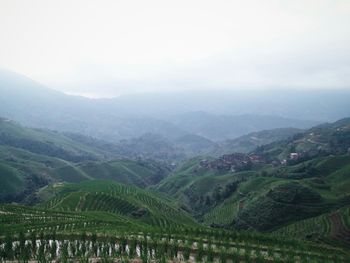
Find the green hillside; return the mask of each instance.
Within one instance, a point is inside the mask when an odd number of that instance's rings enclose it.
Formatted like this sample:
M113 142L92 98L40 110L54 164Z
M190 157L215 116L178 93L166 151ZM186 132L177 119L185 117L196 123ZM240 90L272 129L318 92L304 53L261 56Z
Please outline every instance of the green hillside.
M119 155L115 153L116 147L110 144L101 145L102 141L90 140L86 137L78 135L67 135L51 131L27 128L6 119L0 119L0 176L1 180L0 195L0 200L10 202L34 203L38 201L37 197L35 193L40 188L58 182L68 182L77 183L85 180L104 179L114 180L126 184L146 187L157 183L165 177L169 172L171 168L166 164L150 160L145 161L140 159L134 160L118 157Z
M105 158L108 153L86 145L85 145L70 138L62 134L52 131L27 128L9 120L0 118L0 145L8 146L25 150L36 154L40 154L75 162L87 160L95 160Z
M287 139L262 146L249 153L235 153L212 157L196 157L188 160L176 168L163 162L140 158L130 159L118 157L118 149L113 145L87 137L26 128L3 119L0 148L0 197L2 202L21 202L33 205L0 204L0 260L19 261L37 260L84 261L135 260L139 262L171 262L175 261L208 262L349 262L350 156L348 152L348 120L316 127ZM163 140L148 134L137 147L143 147L153 140L152 151L156 151L158 141L161 154L165 155ZM198 137L192 149L211 143Z
M190 161L180 169L176 170L173 174L164 180L157 186L158 190L172 195L194 215L206 224L211 225L251 229L262 231L271 230L292 222L322 214L346 205L350 203L350 195L348 186L350 181L349 173L350 155L334 156L322 157L292 165L280 166L275 167L268 164L261 166L253 167L247 171L236 172L228 171L219 171L201 167L199 159ZM327 170L323 167L332 167Z
M266 145L278 141L285 140L299 133L303 132L303 130L294 128L277 128L279 129L265 130L251 133L242 136L235 139L230 140L226 140L219 143L218 147L210 153L217 155L229 154L235 152L248 153L254 150L259 146Z
M288 159L290 153L297 153L299 156L299 160L305 160L314 158L320 156L326 156L332 154L336 155L349 153L350 147L350 118L346 118L336 122L320 125L298 134L289 139L288 139L283 142L276 142L258 147L254 152L269 158Z
M281 236L287 237L298 238L317 242L321 242L333 245L341 245L347 247L350 245L350 207L348 206L331 212L323 214L319 216L303 220L297 222L284 227L276 231L275 233Z
M172 262L176 261L203 262L323 262L347 262L350 258L347 250L328 245L324 245L301 240L295 240L272 235L212 229L206 228L199 225L186 226L181 224L164 226L160 228L120 214L100 211L96 212L88 211L82 212L78 211L70 212L11 205L0 205L0 252L3 260L10 260L27 261L31 259L42 261L58 260L63 262L70 261L79 261L100 260L104 262L111 262L115 260L121 260L128 261L132 259L138 262ZM92 190L90 186L86 185L82 188Z
M64 211L102 211L129 217L132 219L138 219L143 222L147 223L151 225L162 226L182 224L193 225L194 221L186 212L175 206L171 200L158 195L149 191L145 191L134 187L116 183L111 181L88 181L77 184L70 184L57 186L55 190L56 194L54 198L38 206L48 209ZM51 191L49 188L45 191Z
M169 172L169 167L150 160L146 161L135 161L126 159L122 159L111 161L89 161L78 163L73 163L57 158L32 153L25 150L4 146L0 146L0 164L2 183L0 190L0 200L6 201L12 201L29 203L38 201L35 193L40 188L58 182L66 182L77 183L86 180L106 179L130 185L136 185L142 187L146 187L155 184L164 178Z
M350 203L350 176L350 157L348 153L349 145L350 123L349 119L344 119L334 123L323 125L313 128L288 139L258 147L255 151L248 154L237 154L225 155L218 158L199 158L188 161L184 166L176 170L167 178L157 185L158 190L172 195L198 219L208 225L249 229L254 229L260 231L270 231L305 218L309 218L344 207Z
M8 166L4 163L0 163L0 182L1 180L0 192L5 196L9 195L12 193L20 192L23 190L24 186L24 175L19 172L11 167Z

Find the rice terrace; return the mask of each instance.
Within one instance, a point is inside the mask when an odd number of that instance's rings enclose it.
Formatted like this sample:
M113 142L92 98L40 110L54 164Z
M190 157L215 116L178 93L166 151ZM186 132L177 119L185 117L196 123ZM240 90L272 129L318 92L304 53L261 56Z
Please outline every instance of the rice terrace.
M122 0L0 0L0 263L275 263L350 263L350 0L246 0L176 0Z

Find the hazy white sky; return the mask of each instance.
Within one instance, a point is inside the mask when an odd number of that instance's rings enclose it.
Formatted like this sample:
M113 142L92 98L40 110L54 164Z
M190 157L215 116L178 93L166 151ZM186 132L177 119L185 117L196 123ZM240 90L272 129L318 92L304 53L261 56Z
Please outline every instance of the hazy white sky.
M247 0L243 1L205 0L146 0L109 0L0 0L0 66L16 71L57 89L72 93L84 94L90 96L113 96L125 93L187 89L198 89L263 87L328 88L345 87L350 88L350 0Z

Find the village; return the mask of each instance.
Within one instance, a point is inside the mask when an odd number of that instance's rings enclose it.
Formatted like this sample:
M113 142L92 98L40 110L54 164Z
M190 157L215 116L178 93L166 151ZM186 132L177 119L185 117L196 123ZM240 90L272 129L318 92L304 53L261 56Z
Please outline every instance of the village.
M234 154L230 154L224 155L217 159L212 161L210 161L206 159L201 160L200 164L200 167L213 170L226 171L236 172L237 171L249 170L252 166L254 164L260 163L264 163L264 159L261 156L257 155L249 155L241 153L232 153Z
M288 159L277 160L270 161L266 160L263 156L256 154L247 154L239 153L227 154L222 156L217 159L213 160L204 159L200 161L199 166L203 168L211 170L226 171L236 172L240 171L249 170L251 169L253 165L260 164L271 164L275 166L283 165L287 165L291 161L297 161L302 155L299 153L293 152L289 154Z

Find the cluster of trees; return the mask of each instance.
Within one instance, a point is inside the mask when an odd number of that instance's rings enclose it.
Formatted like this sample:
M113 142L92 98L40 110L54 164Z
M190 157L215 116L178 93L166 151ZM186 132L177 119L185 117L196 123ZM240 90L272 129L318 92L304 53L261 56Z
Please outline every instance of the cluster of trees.
M216 187L211 195L206 195L205 198L202 196L201 197L201 204L205 203L203 204L206 206L211 206L211 205L219 203L221 201L226 199L232 195L236 190L239 184L239 183L235 181L236 182L232 182L225 185L225 187L219 186Z
M0 203L7 203L14 202L23 203L29 205L30 205L38 201L37 197L34 193L36 192L36 190L48 184L48 179L40 175L32 173L28 173L24 175L25 184L25 188L24 189L13 194L4 195L0 195Z
M213 192L206 195L200 195L199 198L193 195L193 192L191 188L185 192L188 197L192 200L191 205L197 207L197 209L201 210L206 210L212 206L215 205L231 196L236 190L238 187L239 183L238 181L234 181L227 184L223 187L222 186L218 186L214 188Z

